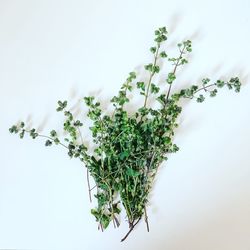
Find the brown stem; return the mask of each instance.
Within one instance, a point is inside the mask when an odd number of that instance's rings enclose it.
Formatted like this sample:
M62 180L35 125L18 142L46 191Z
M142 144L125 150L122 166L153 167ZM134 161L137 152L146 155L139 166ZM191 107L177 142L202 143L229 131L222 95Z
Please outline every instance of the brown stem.
M120 225L119 221L114 214L114 219L116 223L116 226L119 227Z
M129 228L132 228L134 224L134 220L130 221L129 222Z
M103 228L101 223L99 223L98 226L98 230L102 229L101 230L103 233Z
M147 214L146 207L144 207L145 219L145 221L147 226L147 230L149 233L149 227L148 218Z
M126 239L133 230L136 225L138 224L141 219L141 217L133 224L132 225L130 228L130 229L126 235L121 239L121 241L122 243L125 239L126 241Z
M114 218L112 218L112 220L114 228L116 228L116 226Z

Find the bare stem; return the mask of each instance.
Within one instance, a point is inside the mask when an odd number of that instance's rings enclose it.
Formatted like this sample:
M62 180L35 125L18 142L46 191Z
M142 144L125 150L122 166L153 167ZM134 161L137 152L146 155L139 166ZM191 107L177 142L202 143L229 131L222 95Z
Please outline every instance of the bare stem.
M55 141L55 139L51 137L46 135L38 134L38 137L46 138L50 140ZM57 143L59 144L67 149L68 149L68 147L62 143L61 142ZM25 132L30 133L28 132L32 132L29 130L25 130Z
M205 90L206 92L207 88L214 86L216 86L215 82L214 84L211 84L203 87L195 91L193 94L195 94L200 91L203 90Z
M121 242L125 241L126 239L133 230L136 225L138 224L141 219L141 216L135 223L131 225L130 229L126 235L121 239Z
M149 226L147 213L146 209L146 205L144 208L145 220L147 226L147 230L149 233Z

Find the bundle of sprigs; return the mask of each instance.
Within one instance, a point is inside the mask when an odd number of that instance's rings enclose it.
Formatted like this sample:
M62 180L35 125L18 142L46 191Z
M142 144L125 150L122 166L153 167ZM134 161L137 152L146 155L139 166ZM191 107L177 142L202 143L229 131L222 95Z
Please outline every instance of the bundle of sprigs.
M153 62L148 64L144 67L149 79L145 81L136 81L137 73L131 72L117 95L110 100L113 105L113 111L109 114L101 109L100 102L96 101L94 96L84 97L84 101L88 108L88 116L92 121L91 131L93 141L91 147L87 147L80 130L83 123L74 116L67 107L67 101L58 101L57 112L63 112L65 119L62 130L67 134L60 139L57 130L52 130L49 135L42 135L35 129L28 129L24 122L20 122L9 129L11 133L17 133L22 139L27 132L33 139L40 137L46 138L45 146L60 145L66 148L69 156L80 159L87 169L87 175L89 194L91 201L91 191L96 190L97 207L90 211L95 217L101 230L106 229L112 222L115 228L119 226L119 215L121 211L121 205L125 209L129 230L122 241L126 239L137 223L144 217L148 231L147 203L150 191L159 167L163 161L167 160L167 154L176 152L180 149L173 142L175 131L178 125L177 119L182 111L181 100L185 98L193 99L200 103L204 101L206 95L212 97L216 96L219 89L225 86L236 92L240 91L241 83L237 76L227 80L220 79L212 82L208 78L204 78L199 85L194 85L171 94L172 85L176 82L176 74L178 68L188 63L187 57L192 50L191 41L187 40L177 44L179 52L178 57L169 57L162 47L163 42L167 40L167 29L163 27L155 30L155 45L149 49L153 55ZM172 68L166 77L166 84L162 89L153 82L154 76L160 72L159 64L164 58L172 64ZM141 105L131 114L127 111L127 104L131 101L130 92L134 91L142 97ZM91 187L89 183L89 175L93 178L95 186ZM152 99L158 105L152 105ZM151 101L149 106L149 95Z

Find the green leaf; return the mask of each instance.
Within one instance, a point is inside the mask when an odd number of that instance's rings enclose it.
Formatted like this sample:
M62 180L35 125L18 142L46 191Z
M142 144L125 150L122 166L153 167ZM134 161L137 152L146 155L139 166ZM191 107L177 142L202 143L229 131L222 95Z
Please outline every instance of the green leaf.
M18 133L18 129L16 125L13 125L10 129L9 127L9 132L12 133Z
M83 98L85 102L86 105L90 107L91 106L93 105L94 97L92 96L88 96L90 97L85 97Z
M150 87L151 91L152 94L157 94L159 92L160 88L158 87L153 83L152 82Z
M166 99L166 95L164 94L162 94L155 99L163 105L165 104Z
M129 152L127 151L123 151L125 152L121 152L119 156L120 159L123 160L129 156Z
M130 72L129 74L130 78L135 79L136 77L136 72Z
M199 97L195 100L199 103L200 103L204 102L205 98L203 95L199 95Z
M106 193L98 193L94 196L97 198L98 204L98 208L100 208L107 204L109 201L109 199Z
M67 105L67 101L63 101L63 102L59 100L58 103L58 108L55 110L59 112L60 111L64 110L64 107L65 109Z
M166 83L172 84L173 82L176 78L175 74L171 72L171 73L168 74L168 77L166 81L168 82Z
M145 83L143 82L137 82L136 84L137 88L142 90L145 91Z
M187 40L183 42L183 44L185 47L187 52L191 52L192 50L192 42L189 40Z
M165 51L163 51L160 53L160 57L163 58L167 58L167 55Z
M134 170L135 169L129 168L127 168L126 173L128 176L135 177L140 175L140 173L139 172Z
M51 137L56 137L57 135L57 134L55 130L51 130L50 133Z
M25 123L23 122L20 123L20 128L24 128L25 127Z
M54 142L57 146L60 142L61 141L57 138L56 139L55 137Z
M98 221L99 221L100 214L99 213L96 209L91 209L91 214L95 216L97 222Z
M152 67L152 72L155 73L159 73L160 69L161 68L157 65L156 65Z
M156 47L151 47L150 50L153 54L154 53L156 52Z
M110 217L104 214L103 214L100 219L101 221L101 223L104 229L106 229L108 226L111 220Z
M203 79L202 80L203 86L207 85L210 81L210 79L209 78L205 78Z
M116 203L112 205L113 209L113 212L117 214L120 214L121 210L118 206L119 202Z
M83 123L80 123L82 122L78 120L74 122L74 126L78 127L83 126Z
M188 63L188 60L184 58L182 58L180 62L180 64L182 64L183 65Z
M46 140L45 145L46 146L51 146L52 145L52 141L50 140Z
M152 72L153 70L153 64L151 63L149 64L148 64L144 66L145 70Z
M210 97L215 97L218 91L216 90L218 89L215 89L210 92Z
M19 134L20 139L23 139L25 132L25 130L21 130L23 131Z
M167 34L167 30L165 26L160 28L159 27L159 31L164 34Z

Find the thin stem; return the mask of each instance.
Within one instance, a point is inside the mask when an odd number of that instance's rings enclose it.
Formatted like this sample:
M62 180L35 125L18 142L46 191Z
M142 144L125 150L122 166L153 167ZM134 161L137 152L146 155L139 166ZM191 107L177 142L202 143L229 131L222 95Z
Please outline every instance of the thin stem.
M145 220L147 226L147 230L149 233L149 226L147 213L146 209L146 205L144 208Z
M89 170L87 167L87 182L88 186L89 198L90 202L92 202L91 191L92 189L90 187L89 172Z
M141 219L141 217L135 222L137 223L132 224L129 231L128 232L121 240L122 243L125 239L126 241L126 239L133 230L136 225L138 224Z
M172 73L175 75L177 68L179 65L179 63L181 59L183 54L186 47L184 44L182 51L181 49L180 54L180 56L178 58L173 71ZM171 83L168 90L166 100L164 107L165 107L169 98L172 86L172 83Z
M144 103L144 107L146 107L149 94L150 87L151 85L152 79L155 73L154 70L153 71L154 72L151 72L148 83L146 92L145 97ZM154 68L156 65L157 60L160 46L160 43L158 43L156 52L154 57L153 68L154 69Z
M91 191L98 186L96 185L94 186L89 190Z
M119 227L120 225L119 221L118 220L114 214L115 223L116 221L116 226Z
M51 137L46 135L38 134L38 137L46 138L51 140L54 141L55 141L55 139ZM62 143L61 142L57 143L59 144L67 149L68 149L68 147ZM32 132L29 130L25 130L25 132L30 133L28 132Z
M87 174L86 172L87 176L87 180L88 190L89 198L90 202L92 202L91 191L90 186L89 171L87 168ZM81 144L84 145L82 134L79 127L78 126L74 126L77 128L78 132L79 135L81 140ZM73 119L73 123L75 123L75 119Z
M104 231L103 228L102 224L100 223L99 222L98 230L101 229L102 233Z
M203 90L205 90L210 87L215 86L216 86L215 82L214 84L211 84L203 87L195 91L193 94L195 94L200 91Z

